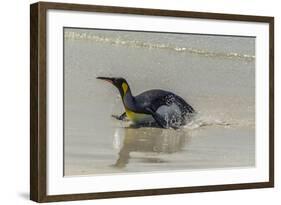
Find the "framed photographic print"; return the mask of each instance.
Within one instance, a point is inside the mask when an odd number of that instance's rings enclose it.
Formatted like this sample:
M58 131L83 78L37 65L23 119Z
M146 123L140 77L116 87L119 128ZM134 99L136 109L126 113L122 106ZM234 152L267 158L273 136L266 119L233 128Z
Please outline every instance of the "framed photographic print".
M31 81L30 196L31 200L43 202L182 193L273 187L274 183L274 17L163 10L39 2L31 5L30 43Z

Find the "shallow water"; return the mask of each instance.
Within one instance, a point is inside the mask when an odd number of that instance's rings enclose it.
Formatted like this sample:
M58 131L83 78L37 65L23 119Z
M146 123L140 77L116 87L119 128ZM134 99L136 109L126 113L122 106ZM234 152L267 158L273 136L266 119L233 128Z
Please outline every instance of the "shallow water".
M77 175L141 172L241 167L255 166L255 39L247 37L236 37L172 34L163 34L159 33L92 30L65 29L64 96L64 130L65 162L64 171L66 176ZM124 77L128 82L134 95L149 89L157 88L171 91L182 97L195 108L198 114L189 124L178 130L154 128L133 128L129 122L121 122L111 117L112 114L121 115L124 111L117 89L108 83L96 80L96 76L109 76Z

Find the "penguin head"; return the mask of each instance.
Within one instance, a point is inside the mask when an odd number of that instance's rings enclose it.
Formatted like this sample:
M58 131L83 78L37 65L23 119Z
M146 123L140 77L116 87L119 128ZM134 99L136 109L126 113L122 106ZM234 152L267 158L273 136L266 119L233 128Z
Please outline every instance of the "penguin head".
M97 79L100 79L108 82L114 85L119 91L122 97L129 91L129 86L127 82L124 78L120 78L114 77L112 78L108 77L97 77Z

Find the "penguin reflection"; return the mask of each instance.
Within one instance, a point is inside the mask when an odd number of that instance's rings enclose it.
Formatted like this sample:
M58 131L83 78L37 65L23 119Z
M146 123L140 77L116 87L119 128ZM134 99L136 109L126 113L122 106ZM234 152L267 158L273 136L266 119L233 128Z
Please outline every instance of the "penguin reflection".
M187 143L188 137L186 132L181 130L176 131L171 129L147 128L143 127L143 128L136 129L132 127L128 127L126 128L120 128L124 130L123 136L118 135L114 136L120 139L117 140L122 140L123 137L123 143L119 152L117 161L113 166L120 168L124 168L129 163L130 157L130 152L149 153L158 153L157 157L152 158L142 155L142 157L138 159L146 163L160 163L164 161L161 158L161 153L170 154L181 151L184 145ZM116 130L117 133L121 130Z

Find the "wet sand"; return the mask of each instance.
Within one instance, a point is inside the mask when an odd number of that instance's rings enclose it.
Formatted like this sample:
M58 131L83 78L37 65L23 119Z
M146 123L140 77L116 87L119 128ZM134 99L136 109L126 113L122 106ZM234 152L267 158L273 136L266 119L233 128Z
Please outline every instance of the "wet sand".
M103 174L115 173L140 172L179 170L186 170L220 168L241 167L255 166L254 151L252 144L254 144L254 138L249 135L251 131L246 129L242 129L238 131L231 128L227 128L223 129L219 127L208 128L206 127L195 131L171 130L166 130L155 128L142 128L138 129L132 128L116 128L115 133L112 133L113 139L107 141L108 146L101 144L102 149L90 144L84 145L83 151L77 146L72 145L73 148L66 152L67 156L65 163L66 168L65 175L80 175ZM77 143L69 141L71 145Z

